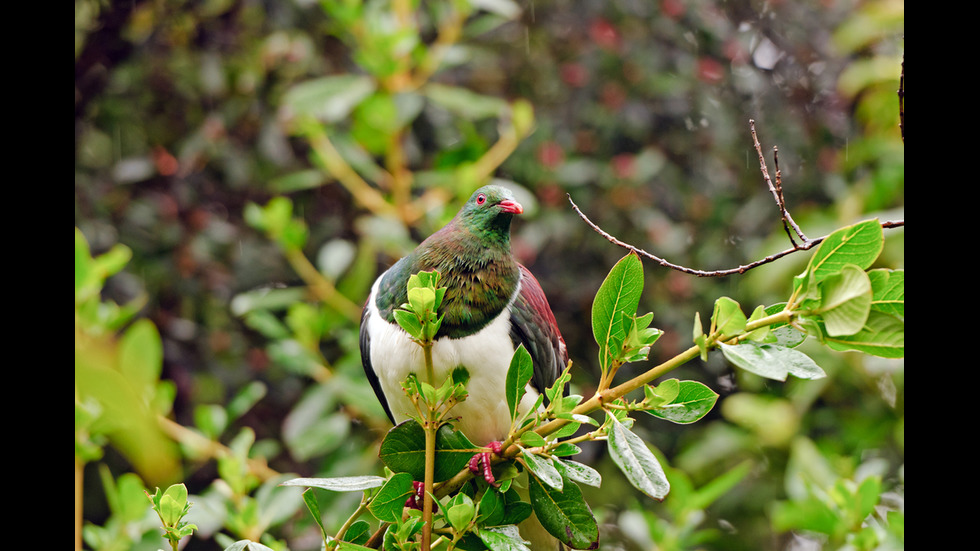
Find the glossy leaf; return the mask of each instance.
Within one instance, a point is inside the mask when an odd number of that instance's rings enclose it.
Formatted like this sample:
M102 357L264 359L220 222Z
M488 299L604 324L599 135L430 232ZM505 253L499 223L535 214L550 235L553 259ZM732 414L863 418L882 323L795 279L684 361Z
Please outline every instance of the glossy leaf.
M599 534L597 521L577 485L570 480L564 480L561 491L543 483L536 476L528 476L529 494L533 510L544 528L563 543L575 549L599 549Z
M391 428L380 446L379 457L391 471L410 473L415 480L424 480L425 439L423 427L413 420L409 420ZM437 433L435 473L435 482L440 482L450 478L466 467L474 453L475 447L461 432L455 431L448 425L442 425Z
M530 355L522 343L514 353L507 373L505 387L507 403L511 416L512 422L516 419L520 402L526 392L527 385L533 375L533 363Z
M414 493L412 475L403 472L394 474L377 493L368 506L371 513L380 520L387 522L396 522L401 516L406 500Z
M339 492L348 492L363 491L379 487L381 487L386 481L385 477L365 475L363 476L337 477L329 478L299 478L288 480L280 484L282 486L291 486L314 487Z
M601 369L607 370L614 359L618 357L626 337L625 317L635 314L643 287L643 265L636 253L630 253L621 259L611 270L597 292L593 303L592 314L593 333L600 350L599 356Z
M766 378L784 381L789 374L802 379L819 379L825 376L824 371L810 358L797 350L772 344L749 341L736 345L721 344L722 353L733 365Z
M645 494L657 500L663 500L669 492L670 485L659 462L649 449L644 441L633 433L621 422L611 415L611 426L608 436L608 447L611 457L632 485Z
M707 415L714 406L718 398L718 394L702 383L695 381L679 381L677 385L676 393L670 402L666 403L644 410L651 415L669 421L680 424L687 424L695 422ZM658 390L669 381L666 381L657 387Z

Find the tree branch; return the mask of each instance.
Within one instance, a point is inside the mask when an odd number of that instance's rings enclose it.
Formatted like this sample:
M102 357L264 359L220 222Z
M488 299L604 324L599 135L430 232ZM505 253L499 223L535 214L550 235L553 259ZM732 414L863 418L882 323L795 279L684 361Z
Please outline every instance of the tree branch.
M776 260L793 253L810 249L822 242L826 236L813 239L807 238L793 219L786 206L782 191L781 177L777 160L775 181L770 176L755 129L754 120L749 121L755 149L758 153L762 175L779 209L784 228L792 246L789 248L761 259L734 268L715 270L700 270L672 263L663 258L617 238L605 231L589 219L575 203L569 194L568 199L576 213L596 232L613 244L632 251L665 267L700 277L722 277L737 274L742 274L749 270ZM904 220L880 222L883 228L904 227ZM794 234L802 241L798 243L794 238ZM778 149L774 148L774 157Z

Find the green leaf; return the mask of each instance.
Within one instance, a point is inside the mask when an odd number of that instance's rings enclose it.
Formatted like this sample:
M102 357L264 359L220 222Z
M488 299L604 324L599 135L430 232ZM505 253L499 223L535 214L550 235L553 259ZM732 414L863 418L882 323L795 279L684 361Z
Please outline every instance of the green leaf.
M821 292L820 306L816 310L823 320L827 334L831 336L849 335L861 330L867 319L872 300L872 289L870 280L864 270L852 264L842 266L840 273L830 275L820 284Z
M142 319L136 321L123 335L119 343L119 365L122 372L141 396L148 401L153 395L155 386L159 379L163 363L163 348L162 341L156 327L150 320Z
M682 381L678 383L675 379L662 382L657 388L658 394L660 389L672 381L677 384L674 396L670 402L661 404L648 409L644 409L647 413L656 417L679 424L687 424L692 423L704 417L714 407L719 395L702 383L695 381Z
M433 83L428 83L423 90L426 97L434 103L465 119L472 120L478 120L486 118L496 118L510 110L506 101L496 97L477 94L468 89L464 88Z
M322 537L325 543L329 537L323 524L318 502L312 489L309 488L302 493L303 500L320 530Z
M181 520L183 509L172 496L166 494L161 497L159 507L159 512L162 520L166 526L174 526Z
M382 461L392 472L407 472L416 480L424 480L425 443L424 430L415 420L408 420L390 429L380 447L379 456ZM437 433L435 473L435 482L440 482L450 478L466 467L474 453L475 447L461 432L455 431L447 424L440 427Z
M516 526L511 525L503 526L484 527L477 530L477 535L490 551L531 551L522 538Z
M552 458L535 455L526 450L521 450L521 456L528 469L540 480L545 484L557 490L562 490L563 480L554 463Z
M588 465L571 460L555 461L556 467L562 475L570 480L598 488L601 484L601 474L597 471Z
M824 371L810 358L797 350L772 344L748 341L737 345L721 345L722 352L733 365L745 370L767 378L782 381L786 380L787 374L803 379L817 379L825 377Z
M822 338L823 342L831 348L841 351L851 350L886 358L904 358L904 320L872 309L863 328L855 334L840 336L826 336Z
M575 483L570 480L563 481L561 491L543 483L535 476L528 477L530 499L533 510L544 528L561 542L575 549L598 549L599 541L598 524L581 491Z
M732 299L727 297L720 297L715 303L711 321L712 327L721 332L721 339L725 340L741 333L745 330L747 320L738 303Z
M403 472L394 474L383 486L368 506L369 511L378 519L387 522L397 522L401 517L406 500L414 493L412 475Z
M458 494L454 500L455 503L451 502L446 513L447 519L452 527L458 532L463 532L474 518L476 510L472 501L466 494Z
M281 483L280 486L291 486L314 487L339 492L349 492L362 491L380 487L385 484L386 479L379 476L366 476L335 477L331 478L301 478L291 479Z
M867 272L871 282L873 297L871 307L872 309L904 320L904 270L875 269Z
M295 115L311 116L326 122L339 122L347 118L356 106L375 92L375 80L367 76L346 74L319 78L304 81L292 87L283 97L283 105Z
M695 317L693 329L693 342L699 349L700 357L702 361L707 361L708 350L707 347L707 338L703 331L703 326L701 321L699 312L695 312Z
M350 543L363 545L369 540L371 533L371 524L363 520L358 520L351 524L347 531L342 536L343 540Z
M485 526L494 526L500 524L504 517L505 507L504 495L492 488L487 488L484 493L479 502L479 513L478 522Z
M633 433L622 423L614 417L610 416L612 422L608 437L608 446L611 457L633 486L645 494L657 500L663 500L671 487L659 462L643 441Z
M525 394L527 385L533 375L533 363L530 355L522 343L513 354L506 378L505 388L508 407L511 414L512 422L516 420L518 410L521 400Z
M869 220L842 228L830 234L818 247L812 256L805 272L795 278L795 287L805 286L808 297L812 288L828 277L841 271L844 265L853 264L864 270L870 267L882 251L884 242L882 229L878 220Z
M626 337L625 317L635 314L643 288L643 265L637 254L631 252L624 257L612 268L596 294L592 310L592 323L594 336L600 350L599 354L600 366L604 372L609 369L612 361L619 356Z

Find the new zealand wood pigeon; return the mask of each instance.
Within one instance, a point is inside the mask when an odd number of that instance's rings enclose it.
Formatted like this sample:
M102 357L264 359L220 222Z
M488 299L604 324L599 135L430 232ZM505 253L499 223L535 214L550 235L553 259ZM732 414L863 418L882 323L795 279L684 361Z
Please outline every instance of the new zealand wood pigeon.
M450 415L459 417L458 428L472 441L481 445L506 439L511 421L505 394L505 379L515 348L522 343L533 358L533 376L521 407L531 408L539 393L552 384L568 362L567 350L543 290L531 272L513 258L510 243L511 218L524 210L508 189L491 185L478 189L449 223L421 243L412 253L395 263L375 281L363 312L360 330L362 367L393 424L406 420L416 412L400 386L412 372L423 378L425 373L423 351L395 321L393 311L407 302L407 283L410 276L421 271L437 270L441 275L440 285L447 288L439 313L445 315L431 349L437 387L458 367L468 370L467 399L454 407ZM492 481L486 461L484 474Z

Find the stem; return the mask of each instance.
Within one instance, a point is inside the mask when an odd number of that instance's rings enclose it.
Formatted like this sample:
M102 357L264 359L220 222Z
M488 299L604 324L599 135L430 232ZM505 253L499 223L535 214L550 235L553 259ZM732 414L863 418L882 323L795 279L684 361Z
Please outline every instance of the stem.
M334 540L335 543L339 543L343 536L353 523L366 509L369 501L365 492L362 496L360 504L353 514L349 517L336 533ZM332 548L328 544L328 548Z
M425 454L424 479L423 488L422 513L423 524L421 548L427 551L431 546L434 470L436 447L436 434L441 416L436 413L437 404L431 404L426 401L424 414ZM435 379L432 355L432 343L430 339L422 343L427 377L429 384L435 386Z
M424 489L422 508L423 527L422 536L422 550L430 550L431 544L433 496L434 471L436 440L436 432L438 420L432 408L428 407L429 414L425 424L425 456Z
M82 494L83 492L83 480L84 464L76 455L75 462L75 550L80 551L82 548L83 504Z
M299 249L285 249L284 254L287 260L300 277L305 281L316 296L325 303L334 308L354 322L360 322L361 307L339 292L333 284L321 274Z

